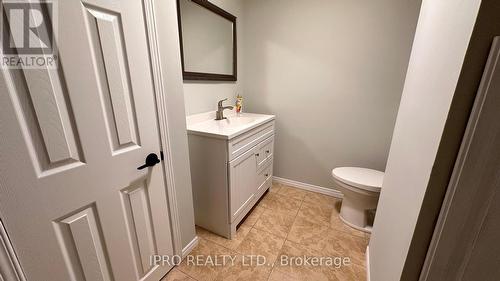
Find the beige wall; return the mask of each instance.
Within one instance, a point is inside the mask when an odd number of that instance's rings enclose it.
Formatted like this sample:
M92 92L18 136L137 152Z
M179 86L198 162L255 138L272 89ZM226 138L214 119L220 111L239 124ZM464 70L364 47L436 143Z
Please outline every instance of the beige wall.
M225 98L229 98L226 104L234 105L236 93L243 94L242 83L244 77L243 74L243 55L242 55L244 47L243 20L243 1L249 1L247 0L211 0L209 1L237 17L237 47L238 61L237 82L211 82L203 81L199 82L193 81L184 81L185 111L187 115L216 110L218 101Z
M326 187L333 187L330 170L337 166L360 166L384 170L401 94L420 4L418 0L382 0L378 1L344 0L252 0L244 2L244 92L246 109L253 112L277 114L274 175L281 177Z
M424 0L422 6L400 106L390 151L382 190L370 243L370 273L372 281L395 281L400 279L419 213L422 207L422 200L425 194L432 168L436 160L436 155L469 42L481 0L465 1L444 0L440 1Z

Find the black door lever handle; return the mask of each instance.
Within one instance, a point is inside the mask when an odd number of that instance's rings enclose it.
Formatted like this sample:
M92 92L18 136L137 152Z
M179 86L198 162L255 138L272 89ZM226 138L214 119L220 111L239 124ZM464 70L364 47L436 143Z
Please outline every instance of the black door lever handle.
M148 167L152 167L159 163L160 163L160 161L156 153L151 153L146 157L145 164L137 168L139 170L141 170Z

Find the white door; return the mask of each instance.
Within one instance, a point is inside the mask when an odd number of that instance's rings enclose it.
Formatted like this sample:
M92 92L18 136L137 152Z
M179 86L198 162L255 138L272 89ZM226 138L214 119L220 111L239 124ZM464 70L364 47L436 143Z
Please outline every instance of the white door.
M435 281L500 280L499 261L500 244L498 240L500 236L500 203L500 135L500 67L500 36L495 36L492 45L482 78L462 141L461 147L450 180L423 268L419 280L426 281Z
M159 280L170 268L150 265L150 254L173 255L173 250L165 184L161 164L141 170L137 169L150 153L161 154L143 6L142 0L57 0L59 17L57 40L61 65L57 70L2 70L0 81L0 218L11 240L24 273L29 281L42 281Z

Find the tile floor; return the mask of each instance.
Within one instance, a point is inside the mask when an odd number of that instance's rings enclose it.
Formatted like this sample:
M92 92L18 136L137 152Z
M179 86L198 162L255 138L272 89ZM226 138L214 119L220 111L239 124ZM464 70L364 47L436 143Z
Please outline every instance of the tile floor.
M197 227L197 234L200 238L199 244L190 255L201 255L213 257L215 261L218 256L229 255L235 259L232 265L216 265L211 264L204 266L188 264L186 258L179 266L174 268L162 281L185 280L209 281L214 280L267 280L274 281L289 280L293 281L350 280L366 280L365 263L365 252L369 239L369 235L351 228L343 224L338 216L340 204L340 200L320 194L273 183L272 188L260 201L239 228L235 238L231 240L226 239L201 228ZM308 265L302 266L281 264L280 260L288 260L292 257L346 257L350 258L350 264L339 267L328 265L316 266ZM260 266L255 265L259 260L254 257L255 261L251 267L251 255L258 255L265 258L266 265Z

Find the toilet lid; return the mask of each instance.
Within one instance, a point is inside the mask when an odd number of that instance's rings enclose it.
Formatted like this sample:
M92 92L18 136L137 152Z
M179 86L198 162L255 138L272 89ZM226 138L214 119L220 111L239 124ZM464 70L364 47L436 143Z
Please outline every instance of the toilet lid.
M352 186L369 191L380 192L382 186L384 174L383 172L371 169L355 167L339 167L332 170L332 176L339 181L351 186Z

